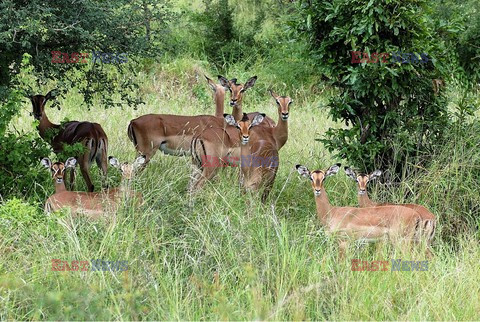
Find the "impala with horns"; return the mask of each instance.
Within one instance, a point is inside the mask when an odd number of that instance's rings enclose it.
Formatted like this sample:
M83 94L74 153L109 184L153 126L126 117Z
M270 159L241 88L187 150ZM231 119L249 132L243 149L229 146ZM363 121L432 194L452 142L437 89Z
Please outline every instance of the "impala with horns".
M145 162L145 156L139 156L132 165L126 164L120 165L116 158L110 157L110 164L114 166L122 168L122 182L119 187L102 192L86 192L70 191L66 190L64 182L65 169L75 168L77 162L75 158L71 157L67 159L65 163L60 162L52 163L49 158L43 158L40 163L51 172L55 187L55 193L46 200L45 207L45 212L50 213L65 208L70 208L72 214L75 215L85 214L89 219L97 219L105 216L108 211L114 212L117 208L123 196L138 198L137 201L142 202L141 195L132 191L129 183L135 170Z
M228 159L239 160L241 156L240 145L240 140L237 131L234 127L228 127L224 128L208 128L193 138L191 147L192 155L193 171L189 185L189 190L193 192L198 190L204 185L206 181L212 179L218 171L226 163ZM277 123L273 128L265 126L266 135L274 138L276 149L279 150L284 146L288 138L288 122L290 106L293 101L289 96L279 96L270 89L270 93L275 100L278 107L278 119ZM211 164L205 167L205 161L211 159L216 160L220 160L223 162ZM250 113L247 118L253 119L257 113Z
M85 148L84 152L76 157L80 167L82 175L86 183L88 191L92 192L94 189L90 175L89 170L94 159L103 174L103 182L106 178L107 172L107 158L108 138L101 126L97 123L73 121L66 122L61 125L51 123L46 114L45 109L46 102L54 98L53 90L44 95L33 95L29 96L33 107L33 115L36 120L40 120L37 128L41 137L51 145L55 153L62 152L64 144L71 145L77 143L81 143ZM69 189L72 190L75 173L72 169L69 178Z
M369 207L365 208L347 207L336 207L331 205L324 188L324 180L328 177L337 173L340 168L340 164L336 164L325 170L310 171L305 166L299 165L296 166L298 172L301 176L310 180L314 194L318 218L328 233L333 233L340 237L340 253L343 254L348 243L348 239L371 241L375 241L387 238L393 241L403 240L408 242L415 241L419 241L425 237L425 233L422 228L421 223L421 219L418 213L412 209L406 207L393 205L389 206Z
M191 141L194 136L207 128L225 128L223 117L217 117L210 115L187 116L166 114L148 114L139 117L131 121L128 127L128 136L134 145L138 153L146 156L146 165L159 149L166 154L178 156L190 154ZM225 84L232 83L236 83L236 79L229 81L222 76L218 76L221 86L217 86L206 76L207 82L214 92L214 98L216 106L216 115L224 110L224 102L225 92L222 87L228 87L231 92L233 90ZM243 85L236 97L236 102L241 101L246 90L254 85L255 81L251 82L247 85ZM233 110L241 108L241 104L235 103Z
M433 239L436 227L436 217L428 209L423 206L415 204L403 204L381 203L376 203L371 200L368 195L367 189L367 185L370 181L375 179L379 177L383 173L379 170L376 170L369 175L363 174L362 173L356 174L355 171L348 167L345 167L345 172L347 176L351 178L357 182L358 192L358 202L360 207L373 207L380 206L395 205L407 207L414 210L419 214L423 221L423 228L427 233L428 237L427 241L430 243Z

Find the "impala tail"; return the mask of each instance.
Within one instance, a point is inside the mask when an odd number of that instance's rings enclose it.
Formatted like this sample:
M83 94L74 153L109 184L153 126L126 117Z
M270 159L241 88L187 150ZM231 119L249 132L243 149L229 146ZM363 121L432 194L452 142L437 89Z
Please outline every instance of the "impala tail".
M131 121L128 126L128 136L130 140L134 145L136 148L137 144L137 141L133 127L133 121Z

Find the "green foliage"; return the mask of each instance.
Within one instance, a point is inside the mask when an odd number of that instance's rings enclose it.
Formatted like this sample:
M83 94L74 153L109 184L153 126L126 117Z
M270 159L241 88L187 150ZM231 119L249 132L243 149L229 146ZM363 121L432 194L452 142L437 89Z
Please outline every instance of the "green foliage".
M204 53L210 62L219 65L223 64L226 60L231 61L237 60L242 51L238 52L235 47L235 39L236 37L233 22L233 8L229 7L229 0L203 0L205 7L204 12L191 14L193 21L197 24L197 28L195 32L201 40Z
M447 119L445 103L440 96L434 96L431 80L439 76L436 65L442 63L435 59L436 48L431 31L425 19L424 5L426 1L368 1L360 0L352 1L338 0L333 2L315 1L302 1L297 26L299 34L307 39L311 46L311 54L318 63L318 72L323 74L327 82L340 90L339 95L333 96L330 102L330 113L335 121L342 120L348 128L329 129L322 141L329 151L337 151L338 156L346 159L355 166L364 170L371 170L374 166L383 168L392 167L392 171L399 173L407 162L420 163L427 157L429 150L439 137ZM434 59L425 64L375 63L351 64L351 51L399 53L427 53Z
M157 54L162 48L161 43L166 34L167 23L171 16L166 2L145 0L131 1L122 0L112 1L82 1L73 3L65 0L46 2L38 0L19 1L7 0L0 3L0 12L0 46L5 49L0 52L0 95L1 103L7 97L6 92L13 86L19 86L13 80L20 71L20 64L25 53L31 55L34 72L37 77L37 85L44 85L53 80L65 91L75 86L84 96L85 102L89 105L93 104L94 94L102 97L104 106L111 106L114 102L110 96L114 93L121 93L123 103L136 105L142 101L134 94L138 86L134 83L135 77L119 77L106 71L115 68L123 73L136 75L137 71L132 63L138 57L148 57ZM130 63L105 66L98 62L94 64L91 60L88 64L78 63L52 63L52 51L58 51L70 54L85 52L92 56L92 50L110 53L127 53Z
M454 79L455 78L460 79L464 86L469 86L474 85L480 81L480 70L478 66L480 63L480 33L480 2L473 0L462 1L460 0L442 0L438 1L431 1L433 8L430 15L433 26L437 37L442 43L443 50L441 54L446 58L442 59L449 64L441 68L448 70Z
M10 91L5 109L0 110L0 151L0 182L0 198L4 198L8 195L25 196L32 193L36 184L44 174L44 170L39 168L39 162L43 156L47 156L52 152L44 141L40 138L36 132L28 132L28 133L17 131L13 132L8 130L7 126L19 111L23 97L21 93L17 91Z

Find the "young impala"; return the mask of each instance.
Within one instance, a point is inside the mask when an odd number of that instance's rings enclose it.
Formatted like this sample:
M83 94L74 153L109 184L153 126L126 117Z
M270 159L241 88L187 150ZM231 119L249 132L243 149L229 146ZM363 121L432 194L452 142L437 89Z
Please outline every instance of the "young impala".
M227 161L229 159L240 160L241 156L240 145L240 139L235 128L230 127L224 128L210 128L206 129L192 139L192 150L193 172L189 186L190 191L195 191L201 188L207 180L212 179L224 163L232 163ZM289 96L280 96L272 91L269 92L275 100L278 107L278 123L273 127L265 126L267 135L275 140L276 149L279 150L284 146L288 138L288 122L290 106L293 101ZM253 119L258 113L248 113L249 119ZM208 162L209 159L214 160L221 160L221 162L213 163Z
M159 114L148 114L139 117L131 121L128 127L128 136L134 145L139 155L146 155L146 165L159 149L166 154L175 155L183 155L190 154L190 144L193 137L207 128L224 128L224 122L223 118L210 115L186 116L181 115ZM229 81L218 75L221 85L229 84L229 90L236 95L232 105L236 111L241 110L241 101L246 90L254 85L256 76L244 85L236 84L236 79ZM216 115L223 109L223 104L224 92L216 86L214 91L216 106ZM211 85L207 77L207 82ZM235 87L235 91L231 89Z
M368 182L377 178L383 173L379 170L376 170L369 175L363 174L356 174L355 171L348 167L345 167L345 171L346 175L356 181L358 186L358 202L360 207L370 207L392 205L397 205L406 207L410 208L414 210L419 214L423 221L423 229L428 232L428 243L433 239L436 227L436 218L428 209L423 206L415 204L403 204L381 203L381 204L373 202L368 196L367 190L367 186Z
M118 207L118 205L124 195L137 197L141 198L141 195L133 194L130 189L128 184L134 172L139 166L145 162L145 157L141 156L136 159L133 165L124 164L122 172L122 183L119 187L103 192L87 192L67 191L65 187L64 180L65 170L71 168L75 168L77 162L75 158L71 157L64 163L60 162L52 163L49 158L43 158L40 163L51 171L55 186L55 193L48 198L45 204L45 212L50 213L63 208L70 208L73 215L78 215L83 213L88 217L92 219L97 219L105 215L107 211L115 211ZM115 166L119 162L115 158L111 158L110 163Z
M315 198L318 218L328 233L336 233L340 239L340 253L343 254L349 239L358 240L375 241L385 238L392 240L404 239L408 242L413 241L418 241L422 238L424 233L420 224L421 219L417 212L409 208L395 205L363 208L347 207L336 207L331 205L324 188L324 180L329 176L336 174L340 168L340 163L332 166L327 170L318 170L311 172L305 166L299 165L296 166L297 170L301 176L308 178L311 182Z
M66 122L61 125L51 123L48 118L45 112L45 104L54 97L53 90L44 96L42 95L29 96L33 107L33 114L35 118L40 121L38 127L39 133L42 138L50 143L55 153L62 152L64 144L82 143L85 147L85 152L76 157L81 169L82 175L86 183L88 191L92 192L95 189L90 177L89 170L94 159L98 166L102 171L104 180L106 179L107 171L107 155L108 139L102 127L97 123L73 121ZM72 170L69 177L69 190L73 189L74 173Z

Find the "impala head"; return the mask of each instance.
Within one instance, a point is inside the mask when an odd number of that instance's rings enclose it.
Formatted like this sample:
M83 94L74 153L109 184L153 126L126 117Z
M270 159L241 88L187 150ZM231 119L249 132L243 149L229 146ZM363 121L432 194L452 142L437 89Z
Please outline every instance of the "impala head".
M65 163L59 162L54 163L52 164L51 160L46 157L41 160L41 163L43 166L51 171L52 177L57 184L62 184L64 179L65 171L66 168L73 168L75 167L77 162L75 158L73 157L68 158Z
M242 145L246 145L249 141L250 137L250 129L255 126L259 125L263 120L265 118L265 114L261 113L257 114L251 122L245 112L242 119L242 120L237 123L232 115L228 114L224 114L224 116L226 123L239 129L240 137Z
M221 85L229 89L231 95L230 104L233 108L233 106L241 105L242 99L244 94L246 90L254 86L257 79L257 75L252 77L244 84L236 84L237 79L236 78L229 80L220 75L218 77Z
M287 121L289 116L289 111L290 105L293 101L290 97L286 96L280 96L271 90L269 90L270 93L275 100L277 105L278 105L278 109L281 116L282 121Z
M304 177L310 179L315 196L319 196L324 188L323 183L326 177L336 174L339 170L341 165L342 164L338 163L329 168L328 170L316 170L312 172L306 167L302 165L296 165L296 168L299 174Z
M30 99L32 103L33 109L33 115L35 119L39 120L41 119L44 112L45 106L48 100L54 98L55 96L54 92L57 90L52 90L45 95L46 96L40 95L33 95L29 96Z
M146 156L140 156L132 163L134 164L129 164L128 162L120 163L118 159L112 156L109 156L109 161L110 165L120 170L122 174L122 177L127 180L131 180L135 172L140 166L144 164L146 160Z
M362 195L366 193L367 186L368 182L375 179L379 177L382 173L380 170L376 170L369 175L368 175L361 173L357 175L354 170L348 167L345 167L345 171L347 175L348 176L357 182L358 186L358 194Z
M214 81L205 75L206 80L208 84L215 94L218 91L222 91L220 92L224 93L227 86L223 86L225 85L215 83ZM221 77L220 75L219 78Z

